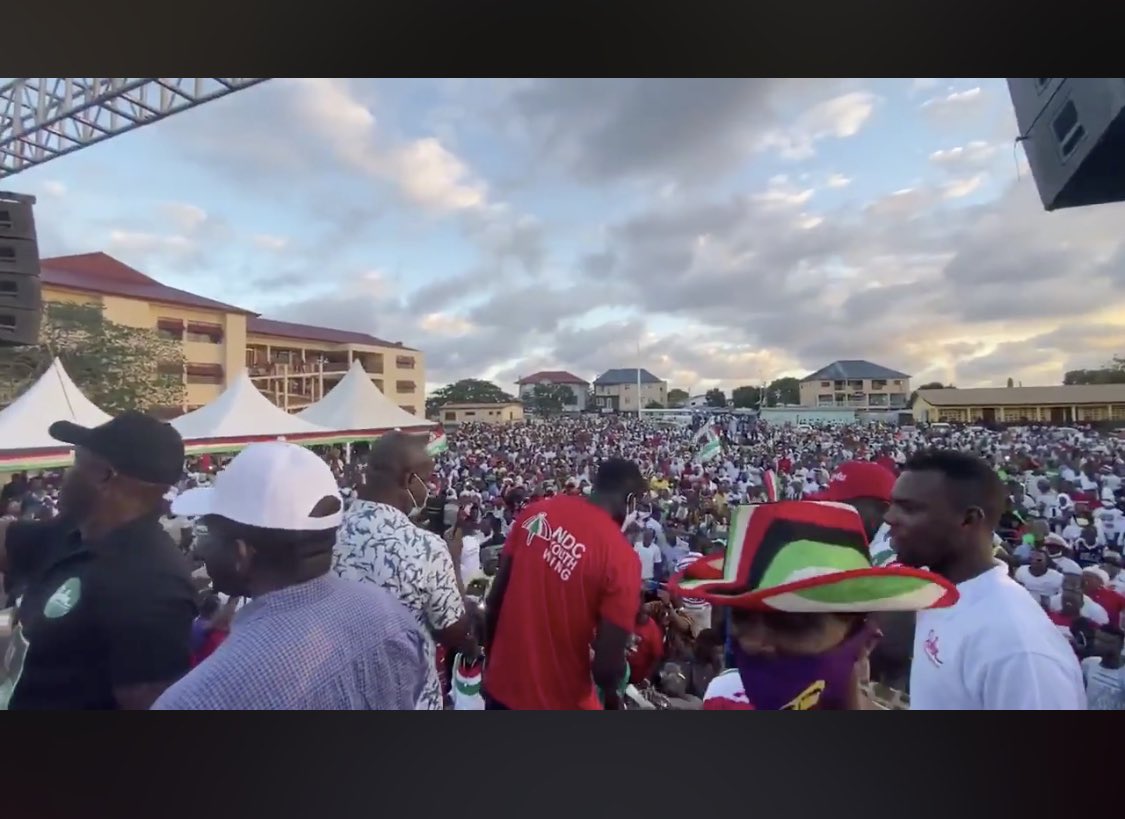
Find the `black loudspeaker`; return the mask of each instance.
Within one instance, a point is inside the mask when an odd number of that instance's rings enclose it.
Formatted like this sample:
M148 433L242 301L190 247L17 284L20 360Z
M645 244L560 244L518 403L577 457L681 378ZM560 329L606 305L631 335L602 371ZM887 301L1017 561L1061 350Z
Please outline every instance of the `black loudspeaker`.
M33 210L34 197L0 191L0 347L34 345L38 343L42 313L42 299L40 275L40 261Z

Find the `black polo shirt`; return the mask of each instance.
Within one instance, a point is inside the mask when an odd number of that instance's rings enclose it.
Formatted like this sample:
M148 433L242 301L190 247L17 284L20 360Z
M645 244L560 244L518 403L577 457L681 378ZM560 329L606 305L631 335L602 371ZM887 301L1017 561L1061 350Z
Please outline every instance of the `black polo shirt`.
M190 628L197 611L189 565L154 516L137 519L92 542L83 543L78 533L59 524L12 524L7 532L8 582L20 595L10 646L0 670L0 709L116 709L114 687L176 680L190 669Z

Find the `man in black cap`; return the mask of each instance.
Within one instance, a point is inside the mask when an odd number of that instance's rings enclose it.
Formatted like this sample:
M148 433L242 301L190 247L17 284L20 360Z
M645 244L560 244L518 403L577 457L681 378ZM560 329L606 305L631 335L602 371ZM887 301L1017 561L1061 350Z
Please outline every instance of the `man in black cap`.
M0 709L147 709L168 686L190 669L190 630L196 607L189 565L159 523L163 495L183 475L184 447L180 434L170 426L140 412L127 412L93 429L60 420L50 427L51 436L75 447L75 459L60 491L60 518L46 523L11 523L0 529L0 573L19 596L11 643L0 669Z

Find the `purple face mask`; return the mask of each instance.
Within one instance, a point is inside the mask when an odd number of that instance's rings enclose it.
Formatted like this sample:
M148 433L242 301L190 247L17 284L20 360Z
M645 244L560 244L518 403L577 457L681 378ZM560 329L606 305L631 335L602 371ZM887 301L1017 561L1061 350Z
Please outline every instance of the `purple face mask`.
M733 646L734 657L748 700L758 710L846 710L849 697L849 685L855 665L862 651L874 633L873 627L865 625L837 646L822 654L789 656L751 655L742 650L736 640Z

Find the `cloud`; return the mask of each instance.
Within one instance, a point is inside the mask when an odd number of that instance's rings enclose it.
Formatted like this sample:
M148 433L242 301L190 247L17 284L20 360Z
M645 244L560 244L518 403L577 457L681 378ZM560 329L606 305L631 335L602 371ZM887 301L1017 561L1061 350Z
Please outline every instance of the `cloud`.
M943 196L947 199L955 199L967 196L978 190L987 178L986 174L976 174L975 176L959 179L954 179L942 186Z
M946 94L928 98L921 105L922 110L938 120L956 118L962 118L979 112L987 100L987 96L979 85L970 88L961 90L951 90Z
M827 179L825 183L827 187L837 189L847 187L853 180L845 175L837 173L832 173Z
M852 92L823 101L806 110L788 127L766 132L760 139L758 147L764 150L776 150L784 159L797 160L808 159L816 154L815 146L817 142L829 138L842 139L854 136L861 130L874 113L879 98L868 92Z
M945 170L956 173L988 166L996 156L999 147L982 140L974 140L964 145L935 151L931 153L929 158L931 162Z
M285 250L290 244L290 239L286 237L277 236L266 234L256 234L251 237L252 243L260 249L270 251L279 252Z

